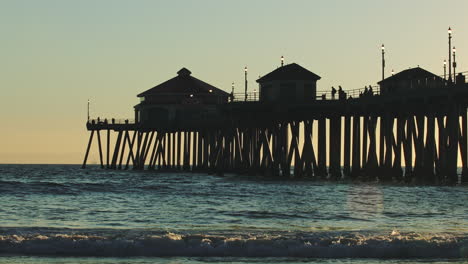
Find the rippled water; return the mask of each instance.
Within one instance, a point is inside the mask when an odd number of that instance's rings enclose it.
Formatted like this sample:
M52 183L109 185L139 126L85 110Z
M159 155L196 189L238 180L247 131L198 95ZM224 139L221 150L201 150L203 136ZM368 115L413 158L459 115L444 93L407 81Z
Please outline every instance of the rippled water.
M370 183L332 183L303 180L280 180L232 175L219 176L193 173L169 173L101 170L95 166L82 171L79 166L41 165L0 165L0 255L15 255L0 258L0 262L27 262L36 257L20 257L26 255L115 257L132 256L131 263L146 263L140 257L176 256L179 263L217 260L246 262L243 257L306 257L306 261L327 261L309 258L381 258L466 259L468 255L468 186L401 186ZM74 258L71 263L87 263L88 259ZM238 259L221 260L221 256L230 256ZM281 259L288 263L298 262L296 259ZM195 255L206 259L182 258ZM352 259L356 263L366 260ZM260 263L266 259L257 259Z

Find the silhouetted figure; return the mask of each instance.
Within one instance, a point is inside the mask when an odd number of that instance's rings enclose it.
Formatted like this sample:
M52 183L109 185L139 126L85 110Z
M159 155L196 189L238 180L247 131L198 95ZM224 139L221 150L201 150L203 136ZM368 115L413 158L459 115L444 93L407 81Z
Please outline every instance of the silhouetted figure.
M339 86L338 92L338 96L339 100L341 100L345 99L344 94L344 93L341 86Z
M322 100L326 100L326 94L322 94Z
M373 96L373 91L372 86L369 86L369 95L372 96Z
M364 96L367 96L368 94L368 90L367 85L364 90Z
M332 91L331 92L332 96L332 100L336 99L335 98L335 95L337 91L332 85Z

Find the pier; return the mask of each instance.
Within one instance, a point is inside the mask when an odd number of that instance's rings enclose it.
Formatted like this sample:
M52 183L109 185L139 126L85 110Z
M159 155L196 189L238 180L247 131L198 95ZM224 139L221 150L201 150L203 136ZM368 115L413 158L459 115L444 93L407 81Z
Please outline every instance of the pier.
M436 184L455 184L460 180L468 183L468 85L463 74L459 72L454 80L447 80L418 67L402 71L379 82L379 86L357 89L319 92L316 83L321 77L294 63L279 67L257 80L259 87L258 92L238 94L225 92L193 77L190 71L184 68L178 72L177 76L139 95L142 102L135 107L135 119L122 120L111 118L88 119L86 126L90 134L82 167L86 168L89 152L95 148L99 154L99 162L102 168L165 171L187 171L223 174L232 173L273 177L294 178L304 177L327 180L369 180L409 182ZM247 68L245 87L247 91Z

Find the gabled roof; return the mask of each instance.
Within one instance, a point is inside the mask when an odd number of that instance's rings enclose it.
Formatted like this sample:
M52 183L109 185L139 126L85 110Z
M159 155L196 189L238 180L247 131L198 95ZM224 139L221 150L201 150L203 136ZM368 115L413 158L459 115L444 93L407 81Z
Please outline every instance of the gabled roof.
M177 76L150 89L137 95L138 97L142 97L150 95L166 94L171 93L191 93L195 94L206 93L211 93L214 95L223 95L227 96L230 95L226 92L209 84L198 79L192 76L190 70L183 68L177 72Z
M321 77L310 71L295 63L289 64L278 68L262 77L257 80L258 83L276 80L307 80L316 81L322 78Z
M405 70L404 70L385 79L377 83L380 84L378 85L392 81L409 80L419 80L432 79L437 80L444 81L444 79L430 72L419 67L415 67L417 68L412 68Z

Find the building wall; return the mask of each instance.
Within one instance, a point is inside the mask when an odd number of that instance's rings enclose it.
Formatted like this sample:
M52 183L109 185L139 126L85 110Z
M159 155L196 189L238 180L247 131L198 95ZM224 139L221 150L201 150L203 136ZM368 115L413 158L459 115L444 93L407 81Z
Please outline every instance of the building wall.
M382 95L391 94L398 94L417 91L419 89L435 89L443 87L445 83L439 79L434 79L428 78L426 79L416 80L411 80L407 79L391 81L386 82L380 85L380 91Z
M165 127L169 128L184 127L202 123L207 120L211 120L218 112L216 105L192 105L170 104L166 104L164 105L160 104L158 105L140 105L135 108L136 113L138 111L140 117L138 121L141 124L150 127Z
M294 81L273 81L262 83L260 85L260 100L264 102L296 102L294 103L313 101L316 97L316 82L310 81L292 80Z

